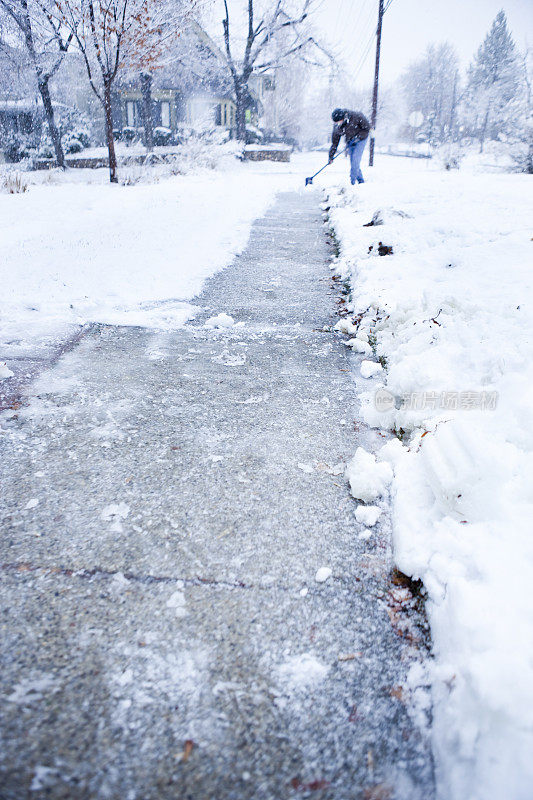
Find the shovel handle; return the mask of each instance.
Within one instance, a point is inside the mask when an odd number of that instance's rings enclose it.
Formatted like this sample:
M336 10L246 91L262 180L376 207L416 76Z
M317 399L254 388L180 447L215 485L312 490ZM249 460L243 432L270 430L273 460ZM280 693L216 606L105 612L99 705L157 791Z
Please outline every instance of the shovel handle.
M315 177L316 177L332 163L332 161L344 153L345 153L348 148L347 149L347 145L343 150L339 152L326 164L322 167L319 171L309 178L306 178L306 185L307 185L313 181Z

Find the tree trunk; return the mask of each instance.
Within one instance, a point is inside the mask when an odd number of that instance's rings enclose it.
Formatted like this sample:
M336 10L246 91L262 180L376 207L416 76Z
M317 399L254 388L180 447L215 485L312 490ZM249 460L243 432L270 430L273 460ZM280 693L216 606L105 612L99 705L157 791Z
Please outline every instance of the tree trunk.
M241 88L236 90L236 137L238 141L246 142L246 118L245 95Z
M44 78L39 81L38 86L42 100L47 121L49 132L54 148L57 166L62 169L66 168L64 153L61 141L61 136L55 121L54 111L49 90L49 79Z
M108 150L109 160L110 183L118 183L117 170L117 165L113 127L111 96L111 83L105 80L104 85L103 103L104 109L106 141Z
M454 141L454 132L456 116L457 100L458 73L456 70L454 77L453 89L451 105L450 111L449 126L449 133L448 137L450 141Z
M21 0L20 4L22 13L22 18L16 18L20 28L23 33L26 47L29 53L35 70L38 87L42 100L49 130L56 156L56 163L59 168L65 169L65 162L60 133L55 123L54 111L49 90L49 86L50 74L44 73L41 66L36 52L27 0Z
M485 139L488 126L490 111L490 103L487 108L482 127L480 134L480 154L483 153Z
M153 116L152 93L153 76L149 73L141 73L140 77L140 81L142 97L142 112L144 132L144 144L148 151L152 151L154 147Z

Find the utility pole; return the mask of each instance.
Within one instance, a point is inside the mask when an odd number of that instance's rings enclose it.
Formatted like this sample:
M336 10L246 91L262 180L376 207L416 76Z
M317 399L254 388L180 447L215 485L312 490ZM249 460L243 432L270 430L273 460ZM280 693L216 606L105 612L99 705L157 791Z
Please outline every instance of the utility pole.
M379 81L380 54L381 44L382 24L384 12L384 0L379 0L376 52L375 71L373 94L372 111L372 116L371 120L372 132L370 142L369 166L374 166L375 129L377 118L378 95Z

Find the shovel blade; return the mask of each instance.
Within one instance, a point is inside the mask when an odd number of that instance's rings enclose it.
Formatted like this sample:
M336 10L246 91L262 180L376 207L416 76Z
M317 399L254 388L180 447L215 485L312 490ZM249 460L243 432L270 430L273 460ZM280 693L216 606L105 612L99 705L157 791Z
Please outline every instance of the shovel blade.
M313 182L313 178L311 177L307 177L305 181L305 185L307 186L312 184Z

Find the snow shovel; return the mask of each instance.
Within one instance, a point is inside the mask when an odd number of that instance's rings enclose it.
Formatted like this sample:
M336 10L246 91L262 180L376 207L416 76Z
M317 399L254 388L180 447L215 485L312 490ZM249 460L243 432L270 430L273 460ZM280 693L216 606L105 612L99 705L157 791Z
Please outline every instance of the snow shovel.
M312 176L305 179L305 186L312 185L313 181L321 172L327 168L330 164L334 160L341 155L346 152L347 148L346 146L342 151L338 152L333 158L332 161L328 161L328 163Z

